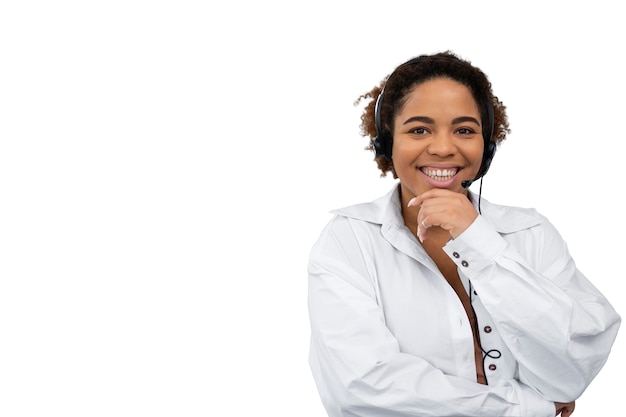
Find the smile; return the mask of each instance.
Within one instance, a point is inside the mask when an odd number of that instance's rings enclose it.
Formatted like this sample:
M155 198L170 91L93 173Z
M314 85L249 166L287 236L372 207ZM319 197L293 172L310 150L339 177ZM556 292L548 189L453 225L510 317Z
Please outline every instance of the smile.
M457 168L438 169L430 168L421 168L421 171L429 177L437 181L442 181L449 180L457 174L458 170Z

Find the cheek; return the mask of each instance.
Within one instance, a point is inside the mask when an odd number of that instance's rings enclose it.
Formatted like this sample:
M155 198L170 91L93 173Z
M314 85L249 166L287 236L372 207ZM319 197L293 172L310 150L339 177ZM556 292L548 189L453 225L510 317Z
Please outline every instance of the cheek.
M475 157L476 165L479 166L482 164L483 152L481 147L481 150L477 152L476 151Z
M401 140L394 140L392 147L392 155L394 160L398 162L402 161L405 162L409 162L415 160L424 150L424 146L418 141L405 140L399 139Z
M467 157L472 161L472 165L476 165L478 167L481 165L483 156L484 144L481 139L479 143L468 148L466 152Z

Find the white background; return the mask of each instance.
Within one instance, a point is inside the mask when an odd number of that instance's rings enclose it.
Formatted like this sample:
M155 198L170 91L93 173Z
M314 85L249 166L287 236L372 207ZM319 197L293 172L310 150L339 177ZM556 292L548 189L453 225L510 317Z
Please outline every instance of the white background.
M625 68L622 59L625 31L619 5L611 1L358 1L91 1L26 1L4 1L0 6L0 416L325 416L307 365L306 261L310 248L334 208L375 198L391 188L392 178L381 179L359 130L361 108L353 106L354 100L384 78L395 66L416 55L450 49L484 69L508 111L513 132L499 150L483 187L483 196L493 202L538 208L559 228L582 271L608 296L622 316L626 311L622 290L625 224L623 194ZM613 415L623 409L624 339L620 334L607 365L578 402L575 415L590 417Z

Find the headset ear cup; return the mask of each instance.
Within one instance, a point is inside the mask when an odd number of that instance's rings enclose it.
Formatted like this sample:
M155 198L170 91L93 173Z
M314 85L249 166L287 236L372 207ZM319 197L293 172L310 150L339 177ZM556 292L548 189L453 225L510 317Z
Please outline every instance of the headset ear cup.
M483 137L485 145L483 156L482 163L479 175L477 178L479 178L485 175L489 169L497 149L497 144L492 139L492 134L493 136L495 122L493 105L491 101L487 100L486 106L487 110L487 123L488 128L487 132L485 132Z
M383 98L384 87L379 94L376 101L375 108L375 124L377 135L372 141L375 152L375 157L385 157L387 161L391 161L391 140L384 130L382 121L381 116L381 110Z
M391 161L391 142L388 137L388 136L384 134L378 136L372 140L372 144L374 148L376 157L385 157L387 161Z
M496 144L493 140L489 140L486 145L484 152L483 160L481 170L479 177L481 177L485 175L490 167L492 161L495 155L497 148Z
M384 156L384 150L380 140L379 141L379 137L377 135L372 141L372 145L374 149L375 153L375 156L378 157Z

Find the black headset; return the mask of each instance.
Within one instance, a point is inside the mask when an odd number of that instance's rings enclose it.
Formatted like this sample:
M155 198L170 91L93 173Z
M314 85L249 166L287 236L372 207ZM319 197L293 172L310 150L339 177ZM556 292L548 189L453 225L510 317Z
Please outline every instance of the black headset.
M483 132L484 148L483 156L481 166L477 176L472 180L467 180L463 181L463 187L466 188L470 186L472 182L480 178L486 174L490 166L497 149L496 143L492 139L494 128L494 113L493 106L489 98L486 103L488 120L488 130ZM381 118L381 112L384 90L384 86L378 97L375 108L375 124L377 135L372 141L372 145L375 151L375 157L385 157L386 161L391 161L393 139L389 132L384 129ZM421 56L410 60L399 66L398 68L408 65L417 64L425 61L428 59L439 59L446 60L450 62L459 62L451 57L434 55L436 56ZM387 81L391 79L395 72L388 77Z

